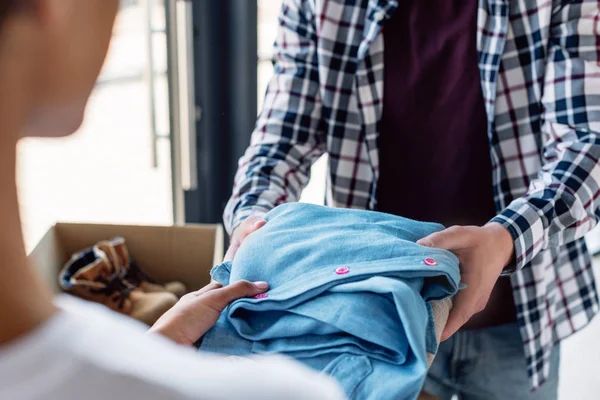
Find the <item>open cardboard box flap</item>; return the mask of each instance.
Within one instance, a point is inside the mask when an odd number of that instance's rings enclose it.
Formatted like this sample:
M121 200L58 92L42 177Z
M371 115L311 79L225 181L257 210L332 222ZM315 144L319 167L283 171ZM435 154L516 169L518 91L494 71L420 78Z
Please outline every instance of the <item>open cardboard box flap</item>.
M221 262L223 254L223 231L220 225L151 226L114 225L58 223L48 231L29 256L43 278L56 292L60 291L58 284L58 273L74 253L89 247L100 241L120 236L125 238L130 253L141 269L158 282L179 281L183 282L189 290L196 290L210 282L209 272L212 266Z

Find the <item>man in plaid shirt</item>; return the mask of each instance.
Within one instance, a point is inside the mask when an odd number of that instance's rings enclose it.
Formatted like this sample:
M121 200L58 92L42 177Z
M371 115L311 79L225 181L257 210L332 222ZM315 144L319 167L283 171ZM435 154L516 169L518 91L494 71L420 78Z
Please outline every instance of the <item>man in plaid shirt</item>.
M543 399L556 398L559 356L555 345L585 326L599 309L590 258L582 238L597 222L600 175L600 12L598 2L589 0L446 0L285 0L279 20L280 27L275 45L275 69L251 143L240 163L232 196L223 217L233 240L227 256L232 258L244 237L265 223L260 217L282 202L297 201L309 178L311 164L326 152L329 156L326 203L331 206L377 210L456 226L421 240L420 244L452 250L461 260L462 280L469 287L460 292L443 335L443 341L424 388L439 397Z

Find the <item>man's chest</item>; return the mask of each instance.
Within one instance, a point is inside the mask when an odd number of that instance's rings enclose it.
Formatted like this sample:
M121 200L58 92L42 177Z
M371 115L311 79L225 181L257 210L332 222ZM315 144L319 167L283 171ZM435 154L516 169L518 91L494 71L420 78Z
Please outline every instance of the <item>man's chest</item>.
M349 111L361 112L363 123L374 123L380 120L383 91L384 51L385 47L383 31L385 24L396 12L403 12L400 1L392 0L382 1L366 0L351 2L336 0L314 1L314 21L317 34L317 54L322 95L324 106L333 110L343 107ZM507 110L511 105L506 102L505 92L509 91L518 98L519 106L537 101L541 92L537 89L543 76L545 55L549 40L553 2L538 0L479 0L477 7L477 26L476 33L477 55L480 79L488 117ZM356 96L349 100L346 96ZM497 99L499 110L495 108Z

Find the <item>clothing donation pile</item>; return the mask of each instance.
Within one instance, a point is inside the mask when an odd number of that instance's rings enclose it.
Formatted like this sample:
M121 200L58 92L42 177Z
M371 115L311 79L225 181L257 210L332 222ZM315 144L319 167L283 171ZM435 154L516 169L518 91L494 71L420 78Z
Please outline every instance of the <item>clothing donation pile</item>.
M146 274L140 268L130 256L124 238L118 237L108 241L102 241L91 247L73 255L69 262L64 266L59 275L59 284L64 291L84 299L103 304L113 310L131 317L149 325L154 324L159 317L176 304L179 298L185 294L186 290L185 286L179 282L171 282L164 285L158 284Z
M306 204L292 203L277 207L266 215L267 224L244 240L233 261L216 266L211 272L213 279L225 285L243 279L251 281L267 281L271 286L269 291L254 298L237 300L225 309L215 327L207 333L198 345L200 350L239 356L276 353L287 355L315 369L336 378L350 399L417 399L426 375L428 366L427 353L436 353L440 328L437 335L432 301L447 299L457 292L460 280L458 259L450 252L418 245L415 241L444 228L437 224L418 222L378 212L330 208Z

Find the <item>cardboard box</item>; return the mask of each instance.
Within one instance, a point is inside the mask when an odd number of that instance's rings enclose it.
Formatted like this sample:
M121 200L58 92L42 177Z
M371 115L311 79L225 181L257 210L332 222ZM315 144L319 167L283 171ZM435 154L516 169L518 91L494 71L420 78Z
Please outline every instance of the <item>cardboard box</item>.
M58 277L59 271L74 253L89 247L101 240L105 240L120 236L125 238L130 254L144 272L159 282L164 282L176 280L184 283L190 291L199 289L210 282L209 272L213 265L223 262L223 228L219 225L152 226L57 223L48 231L29 256L43 278L55 291L59 293Z

